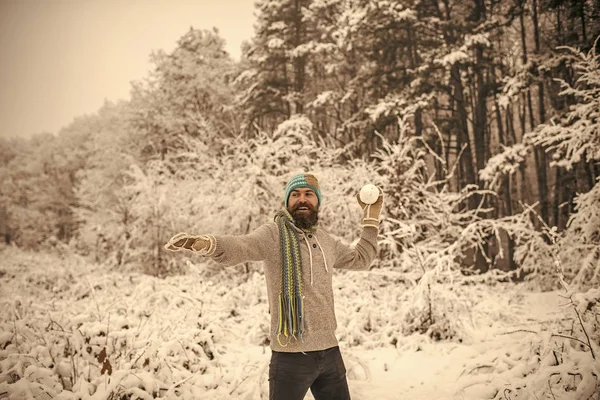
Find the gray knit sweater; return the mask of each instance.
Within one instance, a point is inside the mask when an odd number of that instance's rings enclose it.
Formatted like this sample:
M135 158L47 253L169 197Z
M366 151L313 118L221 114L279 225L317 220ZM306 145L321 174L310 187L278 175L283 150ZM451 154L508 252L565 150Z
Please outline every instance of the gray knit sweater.
M304 234L299 230L302 262L305 326L304 342L294 339L280 338L285 347L281 346L277 341L278 309L278 297L281 286L281 253L278 226L273 222L261 226L250 234L238 236L214 236L217 245L210 256L217 262L224 265L234 265L248 261L264 261L264 268L271 318L270 341L272 350L283 352L301 352L322 350L336 346L338 342L335 333L337 325L335 316L332 283L333 268L360 270L367 270L377 255L377 241L378 229L371 226L364 227L360 239L354 248L348 248L320 227L314 234Z

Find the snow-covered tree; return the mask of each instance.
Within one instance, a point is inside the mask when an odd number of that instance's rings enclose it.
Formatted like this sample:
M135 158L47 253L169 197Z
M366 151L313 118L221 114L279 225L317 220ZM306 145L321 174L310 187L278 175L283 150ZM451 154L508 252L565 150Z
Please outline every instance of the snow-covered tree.
M311 32L304 17L305 9L309 4L309 0L262 0L255 3L257 20L255 27L255 36L244 53L246 68L237 78L237 84L240 91L238 102L244 111L244 129L255 131L257 123L259 130L274 131L279 124L293 115L304 113L306 88L310 83L309 61L306 52L301 49L309 39Z
M181 146L181 136L198 137L208 141L225 136L235 136L239 131L239 124L236 114L232 108L233 96L231 81L235 72L233 62L225 50L225 43L217 30L210 31L190 28L178 41L175 50L168 54L161 50L151 55L155 68L148 79L142 82L133 83L130 122L139 138L144 144L142 151L145 158L164 157L165 152Z
M78 219L78 244L82 253L90 255L96 262L103 262L109 265L120 265L127 261L128 246L131 239L130 227L132 220L132 207L131 198L122 190L127 181L127 172L131 165L139 165L140 144L134 140L133 129L128 123L127 116L130 109L128 103L106 104L97 112L94 129L87 139L85 148L86 156L85 168L79 171L76 192L77 202L73 209Z
M586 53L573 49L569 49L573 55L574 69L580 73L574 86L562 81L563 89L561 96L573 96L577 101L566 113L558 116L548 123L539 125L535 130L525 135L523 142L507 149L491 159L486 168L480 172L482 178L493 185L504 174L515 172L516 166L524 160L524 156L535 146L542 146L550 155L552 165L558 168L571 169L581 163L588 164L593 172L598 170L597 164L600 160L600 127L597 115L600 108L600 70L598 66L599 57L593 49ZM561 248L560 252L565 264L566 279L575 279L577 283L589 285L600 280L600 239L598 235L598 218L597 211L600 207L600 199L598 195L598 182L597 177L590 192L578 194L574 199L573 213L570 217L566 229L558 242ZM539 244L547 250L542 252L548 256L548 251L552 248ZM548 265L545 263L533 262L532 265Z
M0 205L6 212L6 221L8 232L17 245L32 249L40 249L47 245L53 246L67 243L75 236L77 225L72 208L75 202L75 188L77 184L76 174L84 166L85 160L84 148L87 129L92 122L92 118L79 118L67 127L61 130L57 136L49 134L38 134L27 140L7 142L9 156L4 160L2 177L0 183L2 198Z

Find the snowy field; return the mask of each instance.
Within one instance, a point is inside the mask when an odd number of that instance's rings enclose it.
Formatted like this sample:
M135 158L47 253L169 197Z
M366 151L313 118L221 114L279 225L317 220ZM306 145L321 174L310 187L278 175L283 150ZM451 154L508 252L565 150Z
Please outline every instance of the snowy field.
M0 398L34 399L268 399L268 314L263 276L256 272L246 276L242 267L224 268L188 262L189 275L162 279L125 271L103 272L101 266L89 264L77 257L28 253L10 248L0 248ZM455 332L449 340L435 341L423 334L403 335L402 328L410 302L410 289L397 273L376 270L369 272L339 273L334 277L339 344L345 360L353 400L384 399L525 399L563 374L573 382L557 385L564 389L544 398L598 399L597 382L591 381L600 369L582 343L578 352L576 342L556 335L574 336L575 315L559 292L540 293L527 290L525 285L489 284L442 288L455 293L439 299L455 299L448 325ZM559 363L556 349L567 342L575 349ZM581 372L570 377L573 368Z

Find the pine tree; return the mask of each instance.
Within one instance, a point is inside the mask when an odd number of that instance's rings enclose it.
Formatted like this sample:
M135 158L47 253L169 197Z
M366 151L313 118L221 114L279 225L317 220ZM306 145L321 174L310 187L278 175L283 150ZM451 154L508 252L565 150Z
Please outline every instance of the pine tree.
M301 47L307 42L310 32L303 18L305 9L309 4L310 0L263 0L256 3L257 13L257 21L255 29L255 36L244 54L247 70L238 77L238 82L242 91L242 95L238 102L245 111L245 119L244 128L253 130L256 123L261 128L272 132L277 125L294 114L304 113L305 103L304 94L308 75L306 66L309 60Z

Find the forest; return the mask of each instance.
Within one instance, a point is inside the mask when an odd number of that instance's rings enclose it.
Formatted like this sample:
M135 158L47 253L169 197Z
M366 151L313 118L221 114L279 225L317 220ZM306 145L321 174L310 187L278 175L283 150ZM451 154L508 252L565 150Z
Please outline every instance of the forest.
M456 305L499 285L516 285L529 291L561 293L573 315L550 328L537 351L538 363L513 382L512 397L498 387L487 398L600 398L600 102L600 2L592 0L257 0L255 33L244 45L240 61L232 60L216 28L184 28L174 50L151 53L153 72L131 84L130 100L105 103L95 114L79 116L56 134L39 133L28 139L0 139L0 248L9 266L0 268L3 288L12 283L40 285L51 292L62 279L50 284L35 273L28 281L18 277L30 266L49 261L75 281L80 262L95 272L128 274L153 286L185 280L185 276L200 274L204 284L217 276L252 292L259 291L261 267L252 263L222 271L191 257L166 252L163 246L175 232L245 234L271 219L282 204L286 180L300 171L318 175L324 200L319 219L331 233L350 244L358 236L360 213L354 197L363 184L374 182L386 195L379 238L379 256L370 272L386 278L383 284L393 298L395 285L411 292L404 305L381 313L379 323L395 332L395 340L418 333L435 341L468 340L465 328L455 316L466 311ZM28 365L9 356L19 336L16 322L24 316L10 295L1 295L3 312L0 329L0 393L12 393ZM46 394L72 391L77 380L72 339L65 341L67 326L51 322L68 370L54 386L44 383ZM134 398L179 396L175 385L166 393L145 388L115 397L116 387L102 391L104 398ZM73 285L63 293L91 296L97 284ZM91 334L110 317L94 310ZM126 370L134 368L133 351L120 353ZM213 339L202 339L197 351L207 356ZM355 344L372 343L370 325ZM94 374L104 376L107 346ZM250 387L246 398L262 398L261 390ZM252 343L261 344L266 336L255 331ZM203 338L212 322L197 324ZM199 363L195 370L212 371L210 364ZM170 378L173 385L185 377L173 374ZM26 290L29 303L37 295ZM224 294L227 289L203 287ZM396 317L402 328L391 328Z

